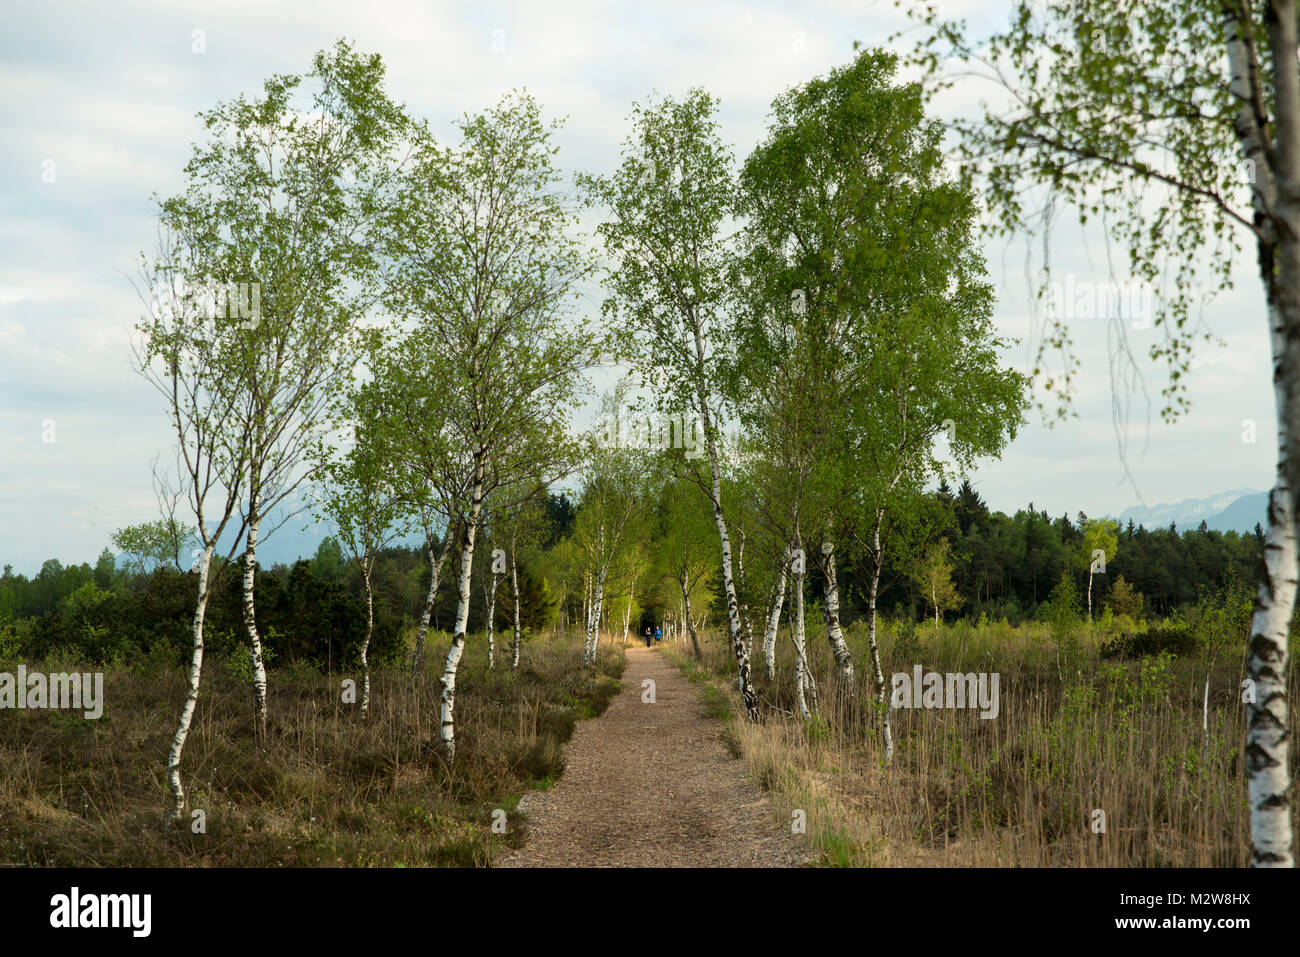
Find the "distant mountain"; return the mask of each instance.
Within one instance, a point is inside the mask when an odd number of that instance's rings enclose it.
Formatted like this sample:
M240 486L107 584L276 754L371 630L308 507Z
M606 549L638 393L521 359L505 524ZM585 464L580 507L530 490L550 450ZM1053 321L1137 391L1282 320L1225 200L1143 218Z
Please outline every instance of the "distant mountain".
M335 523L314 521L308 513L287 520L275 534L257 546L257 563L266 570L277 564L293 565L298 559L312 559L324 539L338 532ZM419 547L424 539L420 534L412 534L389 544ZM229 547L233 540L232 535L222 542L223 550Z
M1211 529L1226 530L1230 527L1239 531L1253 530L1255 522L1262 520L1263 511L1262 506L1258 509L1260 517L1250 519L1249 526L1239 527L1235 524L1221 528L1214 523L1227 514L1227 521L1238 521L1236 509L1240 503L1247 502L1240 510L1240 516L1252 515L1256 507L1249 502L1253 499L1257 501L1268 494L1249 488L1240 488L1197 499L1186 499L1176 503L1163 503L1151 507L1134 506L1124 510L1118 518L1121 527L1126 525L1130 520L1149 529L1168 527L1172 521L1180 530L1195 529L1203 519Z
M332 523L315 523L310 516L305 515L288 521L270 537L259 543L257 551L257 563L265 569L280 563L291 565L300 558L312 559L324 538L335 533L336 529ZM222 542L228 548L230 543Z
M1242 533L1253 532L1256 524L1263 526L1267 525L1267 505L1269 496L1269 492L1257 492L1241 497L1221 512L1206 520L1210 530L1225 531L1234 530Z

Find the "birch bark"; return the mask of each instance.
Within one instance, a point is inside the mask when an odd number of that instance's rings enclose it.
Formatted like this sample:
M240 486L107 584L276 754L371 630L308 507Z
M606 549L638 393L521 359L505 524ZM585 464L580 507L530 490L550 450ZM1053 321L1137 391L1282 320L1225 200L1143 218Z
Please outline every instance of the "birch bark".
M767 621L764 644L764 654L766 675L769 680L775 679L775 655L777 634L787 583L787 575L792 553L791 546L787 545L779 570L774 599Z
M594 665L597 657L599 630L604 609L603 604L605 584L604 573L597 578L595 587L590 645L590 663Z
M689 634L692 645L693 653L697 661L703 660L695 624L691 613L689 593L686 574L684 572L681 582L683 617L685 626Z
M260 489L257 469L250 469L249 519L247 524L246 547L243 559L242 604L243 623L249 642L253 676L256 739L260 742L265 742L267 726L267 682L262 645L256 623L255 604L255 584L256 552L260 522Z
M714 434L703 378L705 355L699 323L692 310L692 325L698 369L696 386L698 407L711 469L711 496L715 520L721 542L723 580L727 603L728 621L734 653L737 661L738 683L748 720L756 723L759 718L758 701L752 682L749 655L740 616L732 564L731 544L722 504L719 452Z
M795 613L794 642L796 653L796 692L798 709L802 720L806 722L811 718L805 695L807 664L805 651L804 579L806 574L796 568L795 575Z
M877 602L883 555L880 536L880 524L884 517L878 511L875 520L871 550L873 564L869 590L869 610L868 643L873 671L877 708L882 725L882 737L885 753L885 763L889 765L894 751L888 696L879 650L877 626Z
M490 586L485 583L486 603L487 666L490 671L494 668L495 648L494 636L495 622L495 609L496 597L500 576L493 571L491 575Z
M833 541L828 540L822 544L823 568L826 588L824 614L828 640L837 663L837 674L842 687L847 690L852 690L855 673L851 654L843 635L839 614L839 594Z
M464 650L471 594L471 575L474 546L483 500L484 478L484 465L482 454L478 452L474 474L472 498L469 519L466 524L461 552L458 611L452 640L444 666L441 697L440 722L442 751L448 763L455 762L455 733L454 712L457 670Z
M1297 65L1297 14L1295 0L1272 0L1265 15L1272 52L1276 143L1268 150L1264 117L1256 107L1264 102L1247 39L1255 28L1252 20L1239 21L1241 8L1225 4L1225 35L1231 89L1240 104L1234 126L1245 156L1254 166L1253 204L1257 231L1258 264L1267 302L1277 423L1277 462L1274 487L1270 496L1262 566L1248 651L1247 672L1254 700L1247 700L1248 729L1245 752L1251 819L1253 865L1260 867L1294 867L1291 809L1292 787L1288 771L1288 640L1297 587L1297 464L1300 460L1300 369L1293 344L1300 338L1300 70Z
M512 670L518 668L520 660L521 646L521 608L517 569L516 553L512 542L511 563L512 589L514 609L513 617Z
M449 528L441 552L437 554L431 537L428 541L428 551L431 569L431 581L426 600L417 631L411 665L411 681L413 689L417 684L422 672L423 652L439 585L441 570L446 561L452 546L452 535Z
M368 711L370 695L370 671L368 651L373 634L374 622L374 613L373 590L370 571L367 566L363 571L363 582L366 594L367 612L367 625L360 651L363 674L363 688L361 704L361 716L364 720L368 715Z
M192 645L191 660L187 680L187 694L169 752L167 766L167 774L171 803L169 811L169 821L174 822L180 819L184 814L186 796L180 772L180 764L199 695L204 651L204 636L203 632L206 609L210 595L209 583L213 544L208 542L199 559L199 580L198 599L192 622Z
M746 654L752 658L753 650L753 632L747 597L742 598L740 608ZM745 583L744 566L745 535L742 529L739 538L739 545L737 553L737 572L739 595L747 596L747 591Z

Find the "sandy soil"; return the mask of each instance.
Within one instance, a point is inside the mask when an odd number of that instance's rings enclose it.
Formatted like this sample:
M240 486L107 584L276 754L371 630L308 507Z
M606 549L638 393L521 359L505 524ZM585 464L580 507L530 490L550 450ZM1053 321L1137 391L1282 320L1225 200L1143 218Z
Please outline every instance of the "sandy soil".
M657 651L638 646L628 649L623 691L600 717L579 723L565 750L566 770L551 791L527 793L519 806L529 817L526 846L498 860L498 867L595 866L797 866L809 857L808 846L775 816L770 800L723 745L721 721L705 717L696 687ZM643 702L645 679L654 681L655 703Z

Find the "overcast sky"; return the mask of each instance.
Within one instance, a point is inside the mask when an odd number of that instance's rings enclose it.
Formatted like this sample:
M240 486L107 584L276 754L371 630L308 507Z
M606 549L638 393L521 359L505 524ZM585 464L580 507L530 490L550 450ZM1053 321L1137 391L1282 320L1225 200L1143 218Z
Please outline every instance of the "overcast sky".
M741 159L761 136L770 100L783 90L851 59L853 42L880 43L900 25L892 3L542 3L320 2L118 3L7 0L0 13L0 561L31 575L48 556L67 562L93 561L115 528L156 517L149 462L169 449L165 413L155 393L130 370L131 329L141 309L126 276L155 233L151 194L169 195L183 188L181 172L200 129L195 112L241 93L256 94L268 75L309 70L311 55L343 35L384 56L390 94L449 136L453 117L489 106L512 88L527 87L551 115L569 118L558 140L564 170L608 171L616 160L632 100L702 85L722 100L722 128ZM1271 483L1272 400L1262 298L1245 256L1237 291L1213 303L1204 318L1227 347L1204 350L1189 383L1193 412L1173 427L1158 420L1161 369L1143 361L1151 410L1134 397L1131 469L1140 497L1126 482L1117 452L1105 320L1078 321L1072 326L1082 364L1077 418L1047 430L1036 413L1000 462L984 464L971 476L992 506L1011 512L1031 501L1052 513L1116 514L1130 505L1200 497L1235 487L1267 488ZM990 272L999 289L998 324L1003 333L1023 340L1007 360L1025 371L1032 339L1023 245L989 247ZM1084 283L1109 280L1102 238L1062 227L1053 252L1056 272ZM961 111L983 94L972 80L943 109ZM1001 19L995 6L948 4L979 21ZM1133 347L1144 353L1155 330L1129 329ZM1243 442L1243 419L1254 421L1259 441Z

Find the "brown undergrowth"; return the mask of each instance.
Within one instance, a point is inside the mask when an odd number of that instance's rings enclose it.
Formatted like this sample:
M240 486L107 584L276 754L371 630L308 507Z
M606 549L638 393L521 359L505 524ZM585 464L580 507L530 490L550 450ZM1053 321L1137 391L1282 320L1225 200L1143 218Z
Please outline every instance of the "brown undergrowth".
M524 839L527 819L513 810L524 790L545 787L563 773L561 748L579 720L599 714L620 689L623 650L602 648L596 670L581 667L582 639L580 635L530 640L517 673L505 661L488 671L481 642L471 640L460 669L457 700L458 748L455 766L447 767L436 747L440 665L447 648L445 635L425 650L429 669L417 695L412 694L406 669L375 670L369 719L361 721L357 705L343 703L342 682L352 675L291 668L271 671L269 739L260 749L252 737L252 692L244 677L219 661L210 662L182 764L191 817L176 827L163 826L166 757L184 692L184 676L178 669L145 662L105 673L104 716L95 722L71 711L27 710L0 711L0 863L45 866L481 866ZM85 671L75 662L29 663L29 670ZM493 833L492 823L498 809L508 816L506 834Z
M810 629L809 654L818 689L818 713L807 723L795 716L793 653L783 629L774 681L766 680L760 647L753 664L764 717L759 724L747 723L735 692L735 660L721 634L706 635L703 662L695 663L686 647L668 649L694 679L712 684L730 716L730 744L756 778L771 790L784 815L805 811L809 838L826 866L1026 866L1235 867L1249 864L1249 812L1242 760L1245 726L1240 655L1226 654L1211 662L1198 653L1109 660L1099 653L1106 635L1086 623L1062 646L1043 626L963 623L881 629L882 665L887 684L894 672L998 673L1000 698L998 716L985 719L974 709L924 708L892 711L896 753L885 766L865 632L856 627L847 634L858 673L851 689L839 688L825 634ZM1209 676L1208 709L1202 715L1207 672ZM1293 668L1291 696L1299 692ZM1292 710L1292 737L1300 723Z

